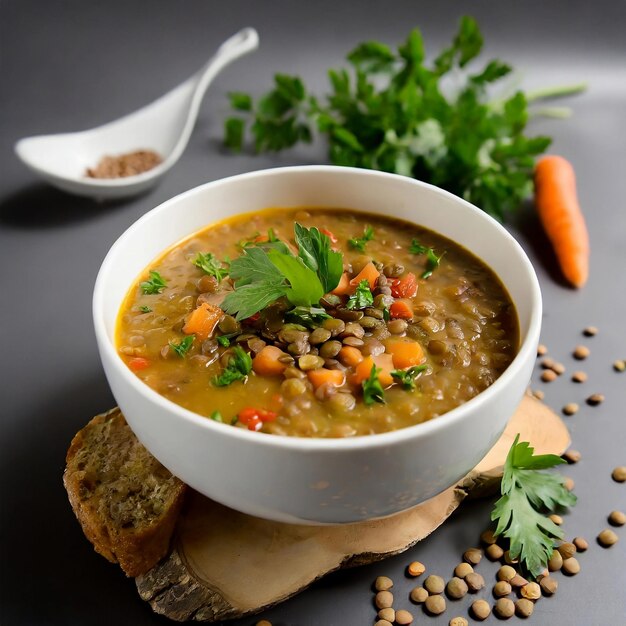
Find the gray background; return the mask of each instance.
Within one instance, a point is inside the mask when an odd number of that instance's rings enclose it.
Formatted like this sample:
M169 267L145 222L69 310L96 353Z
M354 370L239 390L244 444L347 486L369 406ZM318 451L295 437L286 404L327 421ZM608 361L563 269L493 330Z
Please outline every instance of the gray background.
M564 471L575 479L579 504L565 519L566 536L584 535L593 546L580 559L583 571L573 579L560 578L558 595L538 603L531 624L626 624L626 531L617 529L622 541L611 550L602 550L593 541L612 509L626 509L626 486L611 482L610 469L626 462L626 376L612 372L611 361L626 357L625 311L626 229L626 4L623 0L599 2L459 2L252 2L166 1L3 0L0 4L0 184L1 370L2 400L0 461L2 540L0 620L3 624L154 624L167 622L153 615L120 570L92 552L70 511L61 483L65 451L73 434L93 415L114 405L96 351L91 319L91 291L100 262L115 239L144 212L183 190L220 177L269 166L321 162L326 158L320 145L271 157L231 156L220 148L221 124L227 110L226 93L237 88L259 93L269 85L274 70L300 74L317 92L326 88L325 69L337 65L356 43L370 37L397 44L414 24L422 27L431 54L449 40L463 11L475 15L485 34L487 54L502 57L521 69L524 87L589 80L587 94L565 102L576 109L571 121L534 121L530 130L554 136L553 151L570 158L576 167L581 202L587 215L593 252L591 279L583 291L565 288L530 206L508 225L528 252L538 272L546 303L542 339L571 372L577 367L570 354L586 324L598 325L599 336L585 341L593 353L580 367L589 373L588 383L576 386L567 375L545 387L547 403L557 410L567 401L581 402L581 412L566 420L584 460ZM184 157L158 188L131 202L101 205L62 194L35 179L14 157L11 145L22 136L89 128L138 108L176 85L203 64L220 41L247 24L259 30L262 49L229 68L212 86ZM409 608L408 593L413 585L403 574L406 563L419 558L432 571L448 577L464 549L476 543L479 532L487 525L491 502L468 505L426 541L405 554L376 565L332 575L263 616L277 625L366 625L374 622L370 583L379 573L396 579L397 607ZM419 607L412 608L420 623L445 624L456 614L466 615L469 598L453 603L441 618L426 618ZM593 409L584 405L584 397L597 390L606 394L605 404ZM484 562L479 569L490 582L496 567ZM254 617L236 624L254 624Z

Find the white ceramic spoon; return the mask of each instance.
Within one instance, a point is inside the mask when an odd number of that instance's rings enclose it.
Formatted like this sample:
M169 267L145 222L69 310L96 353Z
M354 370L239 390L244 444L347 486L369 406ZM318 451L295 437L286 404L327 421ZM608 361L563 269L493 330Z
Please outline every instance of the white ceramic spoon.
M35 136L19 140L14 147L17 155L29 168L54 186L74 194L102 199L110 199L128 197L142 192L156 183L177 161L188 143L204 94L212 81L223 68L236 59L258 47L258 33L252 28L244 28L224 42L204 67L186 81L149 105L110 123L82 132ZM85 173L87 167L95 167L104 155L113 156L135 151L141 149L155 150L164 160L153 169L137 175L113 179L98 179L87 177Z

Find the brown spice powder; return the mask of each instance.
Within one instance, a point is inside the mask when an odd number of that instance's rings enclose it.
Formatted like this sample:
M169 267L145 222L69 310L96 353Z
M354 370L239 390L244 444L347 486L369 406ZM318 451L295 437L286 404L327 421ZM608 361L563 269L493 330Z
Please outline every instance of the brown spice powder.
M159 154L151 150L140 150L115 156L104 156L95 168L87 168L86 173L87 177L99 179L110 179L119 178L137 175L152 169L161 163L163 159Z

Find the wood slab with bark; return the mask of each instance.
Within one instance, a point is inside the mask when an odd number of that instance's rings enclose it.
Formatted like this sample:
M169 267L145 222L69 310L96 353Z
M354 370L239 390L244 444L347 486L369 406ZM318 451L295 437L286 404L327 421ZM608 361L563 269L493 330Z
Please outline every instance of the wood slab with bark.
M427 501L408 510L384 519L336 526L302 526L263 520L227 508L196 493L192 494L179 520L171 554L146 574L135 579L140 596L149 603L154 611L177 621L217 622L262 611L304 590L319 578L335 570L374 562L405 551L430 534L447 519L465 498L492 495L498 486L506 456L516 434L520 432L520 439L531 442L537 454L562 454L570 444L569 432L559 416L536 399L526 396L498 442L474 469L456 485Z

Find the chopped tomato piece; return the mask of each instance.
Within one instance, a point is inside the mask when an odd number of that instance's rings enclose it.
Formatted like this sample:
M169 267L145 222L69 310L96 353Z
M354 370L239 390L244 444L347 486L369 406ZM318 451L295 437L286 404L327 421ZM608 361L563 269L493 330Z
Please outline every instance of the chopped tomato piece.
M252 407L246 407L239 412L238 419L242 424L247 425L249 430L257 431L261 429L264 422L268 422L273 421L277 418L278 414L269 410Z
M142 370L146 368L150 365L150 361L148 359L141 357L133 357L128 363L129 368L134 371Z
M258 417L258 410L253 407L246 407L239 412L238 417L239 421L244 424L247 424L249 420L255 417Z
M413 319L413 310L410 303L405 300L396 300L389 308L391 318L398 319Z
M417 292L418 286L416 275L410 272L403 277L392 281L391 288L391 295L397 298L411 298L415 296Z
M255 415L248 420L247 425L248 429L252 431L258 431L262 428L263 424L259 416Z
M324 228L319 228L320 232L326 235L330 240L332 244L336 244L338 241L337 237L335 236L333 232L329 230Z

